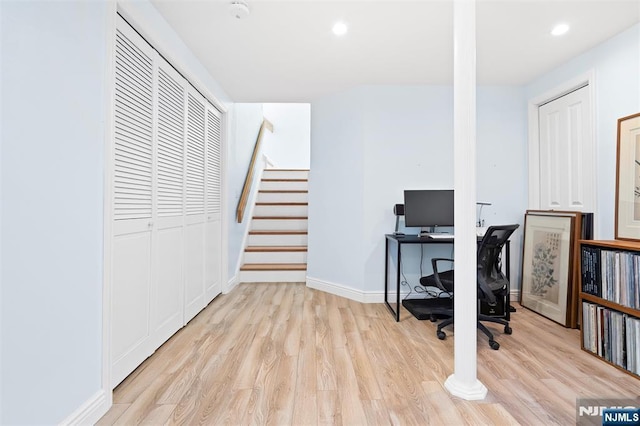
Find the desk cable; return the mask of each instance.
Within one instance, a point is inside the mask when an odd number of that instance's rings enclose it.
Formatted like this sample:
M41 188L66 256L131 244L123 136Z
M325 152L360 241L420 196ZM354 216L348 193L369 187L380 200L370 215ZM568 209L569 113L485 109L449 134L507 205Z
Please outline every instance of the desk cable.
M420 284L416 284L413 289L417 293L425 293L432 298L438 298L442 292L438 293L429 290L425 287ZM424 253L424 249L422 244L420 244L420 277L424 276L423 275L423 265ZM411 293L411 287L410 289L410 295Z

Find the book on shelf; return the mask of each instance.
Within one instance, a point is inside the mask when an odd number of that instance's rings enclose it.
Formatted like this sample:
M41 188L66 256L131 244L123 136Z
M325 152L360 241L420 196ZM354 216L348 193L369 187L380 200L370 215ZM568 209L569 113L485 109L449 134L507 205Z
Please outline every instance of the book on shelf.
M582 291L586 293L601 297L601 292L600 283L601 279L600 252L600 247L582 246Z
M611 250L590 246L582 246L582 276L581 291L634 309L640 309L640 254L626 251Z
M640 345L638 341L640 337L640 319L621 312L588 302L583 302L583 348L620 367L640 376Z

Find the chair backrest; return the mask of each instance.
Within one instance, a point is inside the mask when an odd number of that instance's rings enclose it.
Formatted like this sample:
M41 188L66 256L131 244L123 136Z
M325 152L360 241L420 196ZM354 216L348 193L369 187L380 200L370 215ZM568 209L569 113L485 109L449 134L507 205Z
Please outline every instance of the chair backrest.
M513 233L519 226L518 224L509 225L490 226L487 230L481 242L479 243L477 255L477 281L480 298L492 304L497 302L493 292L508 287L508 280L501 270L501 254L503 247Z

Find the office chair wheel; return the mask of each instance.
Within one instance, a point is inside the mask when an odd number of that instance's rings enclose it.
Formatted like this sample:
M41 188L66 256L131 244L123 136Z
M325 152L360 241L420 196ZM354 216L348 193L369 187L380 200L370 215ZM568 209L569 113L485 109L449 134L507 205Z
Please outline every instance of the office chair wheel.
M438 319L436 315L432 314L431 316L430 314L430 322L437 322Z
M438 339L443 340L447 337L446 336L445 332L441 331L438 331L437 334Z
M500 344L494 340L489 340L489 344L492 349L494 350L498 350L500 346Z
M504 329L504 333L508 335L511 335L512 333L512 328L510 326L506 325L505 325Z

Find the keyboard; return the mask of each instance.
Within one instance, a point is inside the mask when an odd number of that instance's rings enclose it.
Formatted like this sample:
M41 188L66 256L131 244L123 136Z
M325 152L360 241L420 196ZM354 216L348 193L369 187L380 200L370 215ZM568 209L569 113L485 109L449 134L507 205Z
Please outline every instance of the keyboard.
M438 239L453 239L454 237L454 235L452 234L440 233L436 233L432 234L427 234L422 236L426 236L427 238Z

